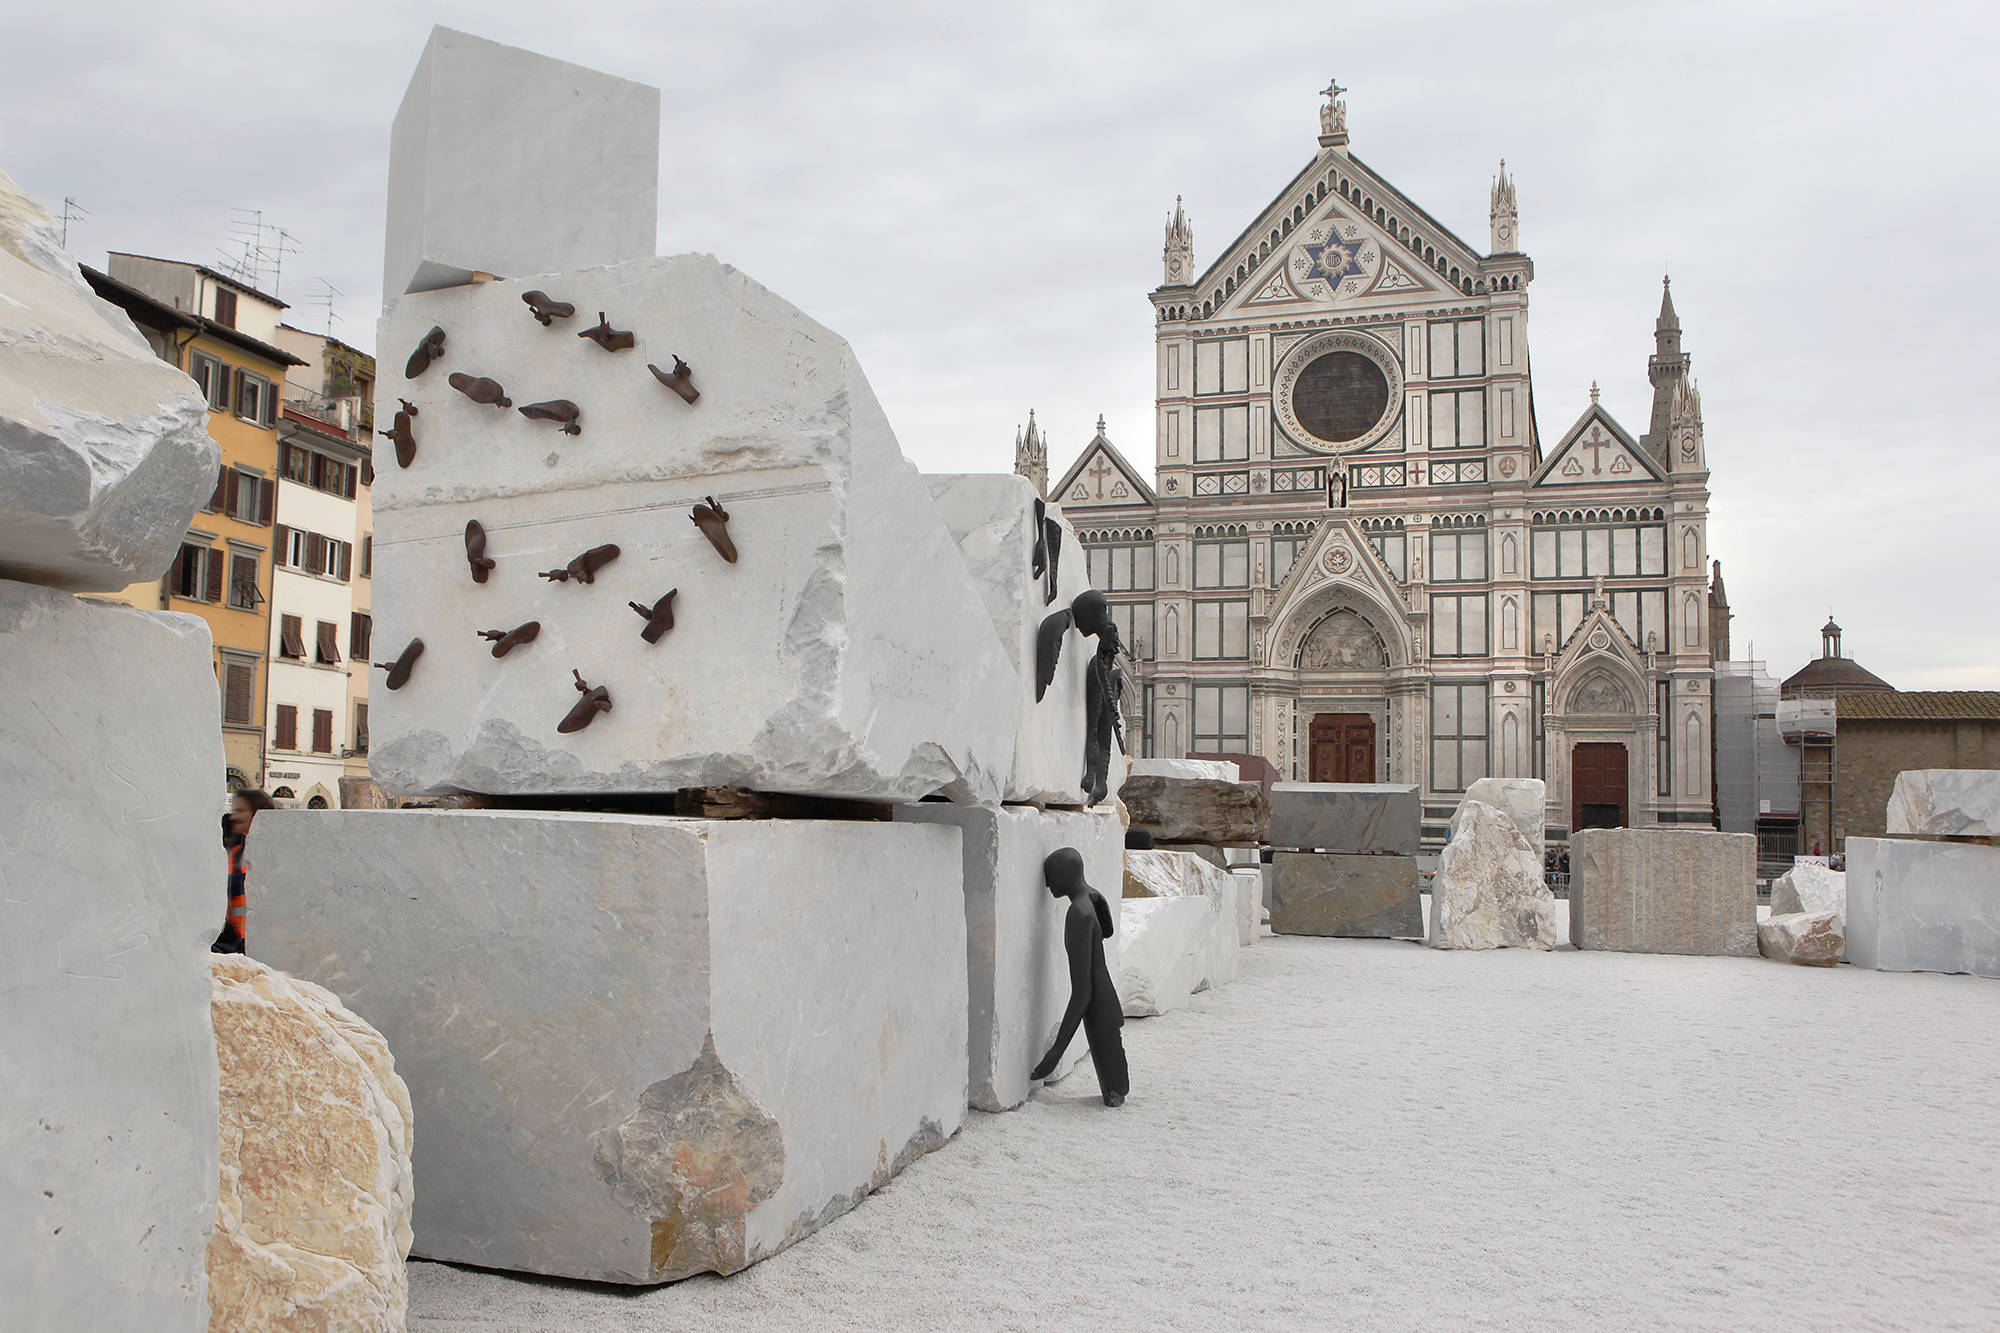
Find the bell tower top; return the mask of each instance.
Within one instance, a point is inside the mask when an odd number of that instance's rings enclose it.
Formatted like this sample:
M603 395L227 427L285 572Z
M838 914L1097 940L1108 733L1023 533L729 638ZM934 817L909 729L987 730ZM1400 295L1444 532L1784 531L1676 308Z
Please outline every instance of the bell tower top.
M1490 208L1491 254L1514 254L1520 251L1515 185L1506 172L1504 159L1502 158L1498 175L1493 179Z
M1181 197L1177 195L1175 213L1166 225L1163 258L1165 271L1164 286L1183 286L1191 283L1194 273L1192 262L1192 241L1191 226L1184 214Z

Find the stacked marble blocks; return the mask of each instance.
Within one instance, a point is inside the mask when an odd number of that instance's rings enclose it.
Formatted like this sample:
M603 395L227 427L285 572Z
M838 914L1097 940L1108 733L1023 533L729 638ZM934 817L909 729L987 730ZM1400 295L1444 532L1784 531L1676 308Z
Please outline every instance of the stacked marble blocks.
M381 322L380 345L399 360L441 328L444 344L412 380L384 380L415 407L407 468L383 458L374 488L377 640L391 656L419 638L425 647L398 690L373 685L371 770L382 787L401 794L638 792L721 785L871 800L999 802L1008 790L1022 686L954 542L844 341L736 270L707 256L686 255L400 296ZM581 730L561 731L583 682L611 703ZM513 631L534 622L540 629L498 658L481 631ZM575 310L543 325L523 296L534 290ZM686 364L691 403L647 368L672 377ZM477 569L466 531L479 523L487 568ZM691 517L712 496L723 516ZM549 413L533 419L499 400Z
M1886 811L1888 839L1847 839L1846 949L1850 962L1884 971L1930 971L2000 977L2000 846L2000 772L1989 770L1918 770L1899 773Z
M1166 850L1131 850L1126 852L1119 930L1124 940L1119 960L1111 965L1126 1017L1156 1016L1185 1006L1193 994L1237 979L1244 896L1253 890L1250 883L1195 854Z
M1416 852L1420 843L1420 802L1414 785L1277 783L1271 789L1271 842L1275 850L1271 870L1271 930L1275 933L1374 938L1422 938L1424 928Z
M1071 846L1083 857L1086 881L1113 903L1119 898L1124 829L1108 806L1090 811L1043 811L1027 806L965 806L929 802L896 806L897 822L956 826L962 833L968 1093L971 1106L996 1113L1021 1105L1034 1089L1027 1075L1052 1042L1070 996L1070 975L1062 931L1068 901L1056 899L1047 889L1042 863L1051 852ZM1081 1034L1069 1046L1049 1081L1063 1078L1088 1051ZM1125 935L1123 929L1103 940L1108 970L1117 978Z
M419 1131L413 1255L492 1267L639 1284L743 1268L816 1230L958 1130L967 1106L967 978L960 833L956 828L866 821L725 821L547 812L437 811L275 812L260 818L251 838L251 911L268 960L333 992L383 1033L409 1086Z
M1650 827L1578 830L1571 836L1570 940L1578 949L1756 957L1759 953L1755 909L1755 835L1713 831Z

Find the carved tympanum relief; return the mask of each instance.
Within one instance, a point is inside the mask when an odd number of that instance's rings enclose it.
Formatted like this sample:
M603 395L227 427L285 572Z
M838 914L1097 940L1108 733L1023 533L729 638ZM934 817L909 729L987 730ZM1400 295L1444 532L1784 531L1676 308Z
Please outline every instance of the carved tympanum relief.
M1319 623L1302 649L1299 658L1299 669L1309 671L1382 670L1388 665L1386 651L1379 637L1357 613L1343 610L1334 612Z
M1575 689L1570 698L1569 712L1575 714L1630 714L1633 710L1630 696L1620 684L1607 674L1599 673L1586 680Z

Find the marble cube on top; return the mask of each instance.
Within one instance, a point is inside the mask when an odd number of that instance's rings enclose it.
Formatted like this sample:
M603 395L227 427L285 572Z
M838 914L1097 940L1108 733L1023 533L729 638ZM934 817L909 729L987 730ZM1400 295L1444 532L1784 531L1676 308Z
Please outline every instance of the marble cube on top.
M1020 679L919 475L905 458L847 343L738 271L707 256L687 255L529 279L463 286L397 298L381 324L381 346L399 360L435 326L447 332L442 356L414 380L385 376L385 388L415 403L416 454L407 470L377 450L374 618L383 657L420 637L426 649L402 689L371 685L372 774L396 794L654 791L713 784L874 800L1000 801L1006 790L1020 718ZM579 408L580 435L471 398L447 382L452 373L497 380L517 406L562 398ZM580 732L557 733L578 695L571 672L608 689L613 707ZM691 507L711 494L722 504L738 559L728 563L691 520ZM538 578L607 543L621 551L587 583ZM674 589L674 627L652 644L629 603L650 608ZM532 622L540 635L496 660L478 633ZM637 346L612 352L578 335L601 309ZM688 361L699 400L689 405L647 370L670 371L676 354ZM520 297L532 287L578 311L543 328ZM468 520L482 524L493 569L474 582L464 541Z
M2000 770L1942 769L1898 772L1885 813L1887 834L1927 837L2000 837Z
M1417 786L1397 784L1351 784L1275 782L1270 789L1270 842L1273 847L1346 853L1380 853L1415 856L1420 844L1421 805Z

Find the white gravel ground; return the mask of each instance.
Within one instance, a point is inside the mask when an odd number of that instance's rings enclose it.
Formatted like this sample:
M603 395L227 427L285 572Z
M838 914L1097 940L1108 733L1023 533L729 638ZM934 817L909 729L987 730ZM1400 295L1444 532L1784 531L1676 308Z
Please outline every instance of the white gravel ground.
M1167 1017L1127 1022L1134 1093L1120 1111L1102 1107L1088 1066L1012 1114L974 1114L960 1136L814 1237L741 1274L637 1291L412 1262L409 1329L420 1332L826 1329L1825 1329L2000 1328L2000 981L1724 959L1593 953L1437 953L1409 943L1275 938L1244 952L1244 977Z

